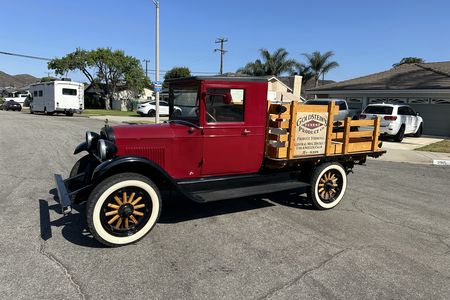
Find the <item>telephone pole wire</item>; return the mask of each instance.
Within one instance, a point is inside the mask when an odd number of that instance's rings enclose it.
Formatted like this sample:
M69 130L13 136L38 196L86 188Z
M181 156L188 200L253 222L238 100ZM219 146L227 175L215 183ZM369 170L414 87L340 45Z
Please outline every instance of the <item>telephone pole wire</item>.
M228 40L229 39L221 37L223 38L217 38L215 42L217 44L221 43L220 44L220 49L215 49L214 52L220 52L220 73L222 76L223 72L223 66L224 54L229 51L224 50L224 43L228 42Z

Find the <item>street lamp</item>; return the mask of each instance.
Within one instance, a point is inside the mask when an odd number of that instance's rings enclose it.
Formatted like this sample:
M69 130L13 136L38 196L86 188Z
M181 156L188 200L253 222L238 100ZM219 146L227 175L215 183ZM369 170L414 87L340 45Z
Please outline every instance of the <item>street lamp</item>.
M159 0L152 0L155 5L156 9L156 34L155 55L155 70L156 74L155 76L155 80L158 84L159 80ZM156 96L156 108L155 123L159 124L159 107L160 93L159 91L160 87L155 87L156 93L155 98Z

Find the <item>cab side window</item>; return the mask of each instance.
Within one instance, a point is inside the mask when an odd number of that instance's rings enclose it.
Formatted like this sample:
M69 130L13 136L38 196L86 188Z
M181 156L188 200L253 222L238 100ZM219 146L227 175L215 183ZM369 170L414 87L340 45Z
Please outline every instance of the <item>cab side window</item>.
M207 93L206 102L206 120L208 123L231 122L244 122L244 113L245 93L245 89L208 89Z

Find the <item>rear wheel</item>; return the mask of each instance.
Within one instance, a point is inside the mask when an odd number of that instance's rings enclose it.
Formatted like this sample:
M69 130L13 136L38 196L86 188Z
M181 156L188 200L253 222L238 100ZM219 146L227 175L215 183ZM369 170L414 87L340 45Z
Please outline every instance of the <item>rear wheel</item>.
M313 171L310 184L311 184L310 197L315 208L322 210L330 209L336 206L342 199L345 193L347 182L347 175L345 170L341 164L332 162L334 163L325 163L316 167Z
M69 111L64 113L66 114L65 115L70 117L73 116L73 112Z
M423 129L423 127L422 123L421 123L418 129L414 135L416 137L421 137Z
M90 231L98 241L108 246L120 246L136 242L145 236L155 225L159 217L161 209L161 197L157 186L148 178L139 174L133 173L124 173L112 176L104 180L91 192L87 204L87 223Z
M405 130L405 126L403 125L402 124L398 132L394 137L394 141L397 142L402 142L403 138L404 138Z

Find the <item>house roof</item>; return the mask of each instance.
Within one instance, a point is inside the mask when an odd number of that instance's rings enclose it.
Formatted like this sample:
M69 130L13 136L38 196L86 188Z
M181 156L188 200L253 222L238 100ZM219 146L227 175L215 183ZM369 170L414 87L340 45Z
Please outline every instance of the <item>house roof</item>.
M404 64L386 71L348 80L308 89L309 92L357 90L398 90L421 89L450 89L450 61L445 62L423 63Z

